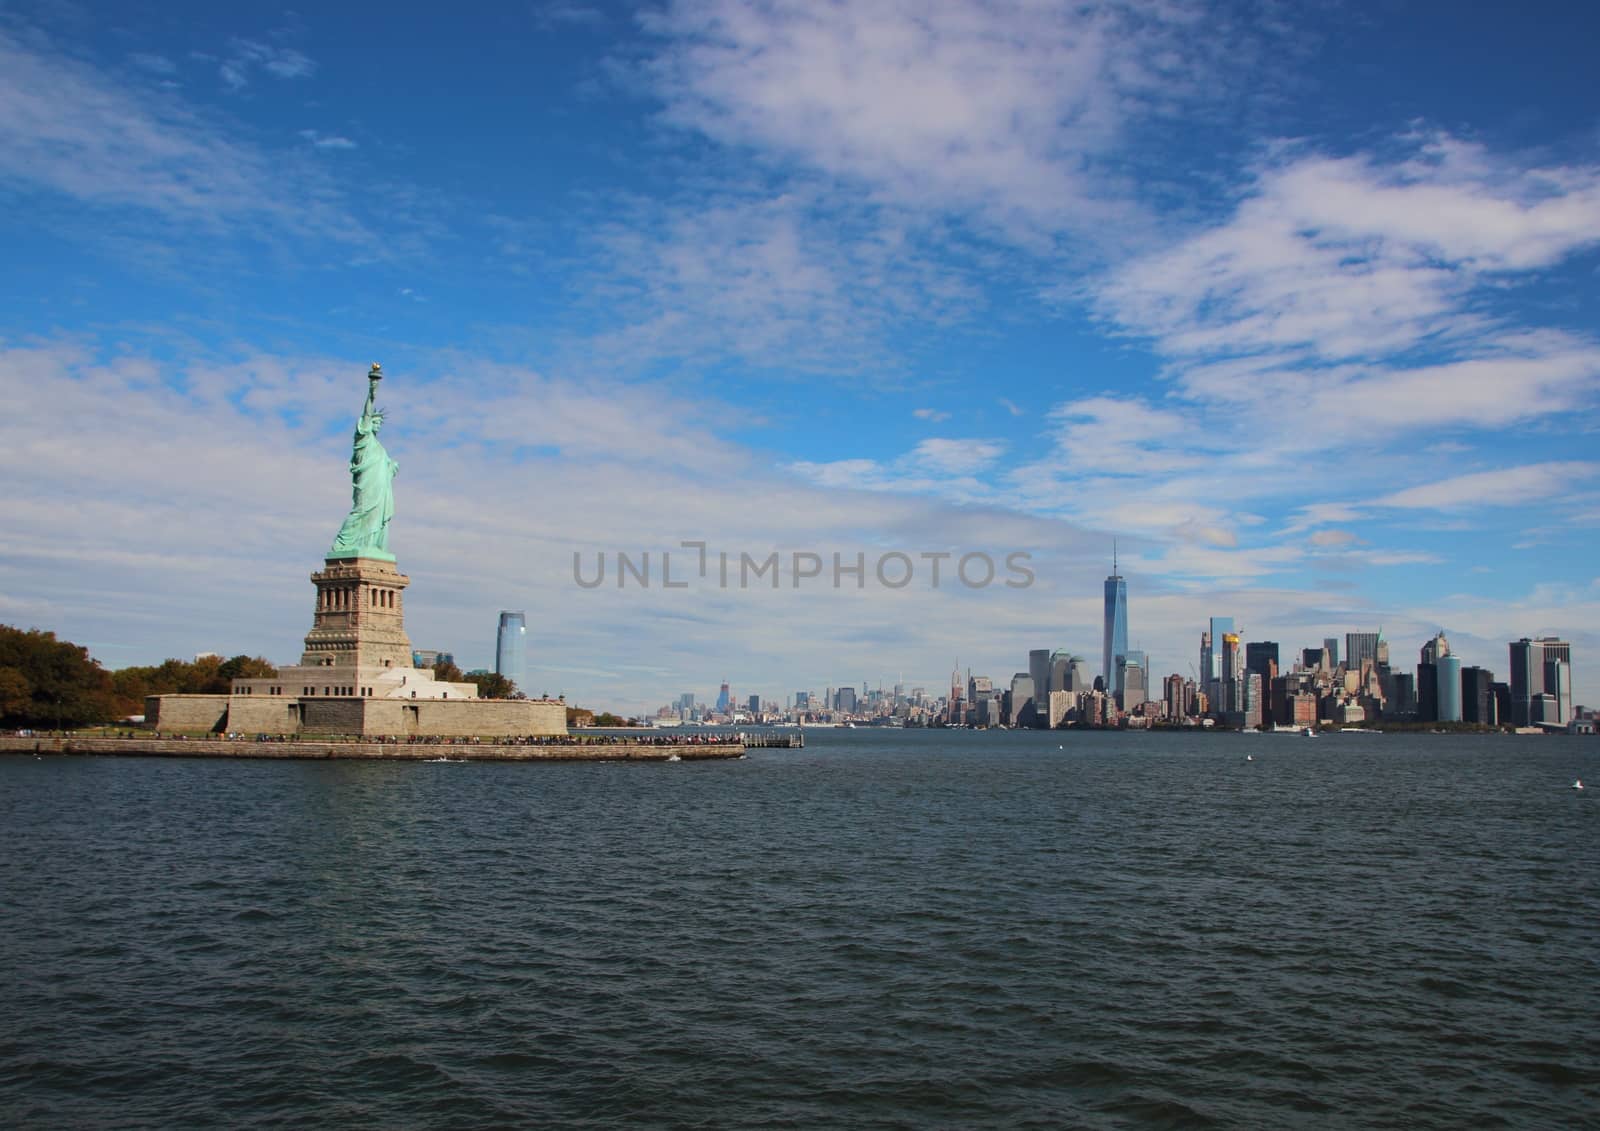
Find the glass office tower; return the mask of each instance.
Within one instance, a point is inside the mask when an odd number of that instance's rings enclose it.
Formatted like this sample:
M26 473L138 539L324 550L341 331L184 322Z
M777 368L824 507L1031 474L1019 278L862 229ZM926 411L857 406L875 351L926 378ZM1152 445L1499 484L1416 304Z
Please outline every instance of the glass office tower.
M517 690L526 692L525 679L525 637L526 631L525 612L501 611L499 618L496 653L496 672L516 685Z
M1127 653L1127 596L1125 580L1114 569L1114 573L1104 580L1103 675L1107 690L1119 695L1123 689L1117 663L1119 657L1125 657Z

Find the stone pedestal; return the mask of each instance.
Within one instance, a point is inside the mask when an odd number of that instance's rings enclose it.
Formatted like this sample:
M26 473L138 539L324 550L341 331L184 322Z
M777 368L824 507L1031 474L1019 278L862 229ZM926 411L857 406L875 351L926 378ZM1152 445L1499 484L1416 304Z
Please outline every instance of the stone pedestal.
M160 718L169 729L188 729L191 720L201 720L201 729L224 729L242 733L367 735L518 736L566 734L565 704L548 700L480 700L475 684L436 681L431 670L413 668L411 646L403 624L403 591L410 582L392 563L377 558L329 558L311 577L317 592L313 627L305 638L301 665L282 667L274 677L236 679L228 697L161 697L147 713ZM215 703L190 703L195 698L219 700Z
M318 593L313 627L304 640L302 667L379 668L410 668L412 663L412 648L403 624L403 593L410 579L396 570L395 563L368 558L340 559L328 558L323 569L310 575Z

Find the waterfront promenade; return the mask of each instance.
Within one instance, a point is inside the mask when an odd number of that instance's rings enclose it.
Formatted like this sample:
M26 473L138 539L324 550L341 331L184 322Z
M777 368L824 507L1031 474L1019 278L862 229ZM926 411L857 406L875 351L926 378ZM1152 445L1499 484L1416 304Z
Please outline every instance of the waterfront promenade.
M0 754L104 755L138 757L389 760L558 761L650 761L732 759L742 757L746 748L741 736L701 736L668 742L656 736L601 736L579 735L535 739L459 738L416 736L401 738L342 736L311 738L228 737L218 735L195 737L40 735L0 735Z

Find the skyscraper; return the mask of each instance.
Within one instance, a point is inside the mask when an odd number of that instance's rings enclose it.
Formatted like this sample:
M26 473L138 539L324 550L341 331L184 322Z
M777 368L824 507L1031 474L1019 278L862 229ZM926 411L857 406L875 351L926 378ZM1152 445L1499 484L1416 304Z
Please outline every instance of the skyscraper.
M1377 649L1381 634L1375 633L1346 633L1346 665L1350 670L1359 672L1364 663L1376 663Z
M1052 664L1052 652L1048 649L1034 649L1029 652L1029 674L1032 685L1032 695L1038 715L1043 715L1047 704Z
M1118 672L1121 691L1118 697L1118 704L1125 711L1132 711L1148 700L1149 682L1146 658L1144 652L1137 650L1129 650L1124 656Z
M1337 637L1324 638L1324 647L1328 654L1328 663L1330 668L1335 668L1339 666L1339 647Z
M1536 718L1532 706L1534 700L1544 693L1553 697L1556 720L1564 724L1571 719L1571 644L1553 636L1535 639L1524 638L1510 644L1510 677L1512 721L1515 726L1525 726L1549 719Z
M1270 681L1277 676L1279 667L1279 646L1277 642L1270 641L1246 642L1245 649L1245 671L1260 674L1264 685L1270 685Z
M1209 670L1201 671L1202 680L1214 684L1228 677L1222 667L1222 649L1224 636L1235 633L1234 621L1232 617L1212 617L1209 621L1209 634L1211 645Z
M1440 702L1442 683L1440 661L1451 654L1449 643L1442 631L1423 645L1416 674L1417 718L1422 722L1443 721L1460 721L1459 660L1453 669L1456 682L1454 699L1456 713L1454 720L1446 720L1439 712L1447 705Z
M1243 671L1243 661L1238 634L1229 631L1222 636L1222 647L1219 654L1222 674L1220 682L1223 712L1242 711L1244 707L1242 700L1242 682L1239 677Z
M1066 651L1056 650L1051 654L1049 683L1047 688L1048 692L1071 690L1072 666L1076 658Z
M723 681L720 686L720 690L716 704L716 710L720 713L727 713L730 707L731 703L730 685L727 681Z
M1493 694L1493 673L1481 667L1464 667L1461 672L1462 686L1462 721L1482 725L1498 725L1498 720L1495 711L1495 698Z
M1127 653L1127 597L1125 581L1117 571L1116 558L1114 549L1113 573L1104 580L1103 674L1108 691L1120 694L1122 688L1117 676L1116 660Z
M1437 676L1437 687L1436 698L1437 710L1436 719L1440 722L1461 722L1463 718L1462 701L1462 669L1460 659L1454 655L1444 654L1439 657L1436 664Z
M1011 683L1010 697L1011 711L1009 722L1012 727L1026 727L1034 725L1035 708L1034 701L1034 684L1030 673L1014 673Z
M526 625L524 612L502 611L499 615L496 654L496 673L511 681L520 690L525 690L525 645Z

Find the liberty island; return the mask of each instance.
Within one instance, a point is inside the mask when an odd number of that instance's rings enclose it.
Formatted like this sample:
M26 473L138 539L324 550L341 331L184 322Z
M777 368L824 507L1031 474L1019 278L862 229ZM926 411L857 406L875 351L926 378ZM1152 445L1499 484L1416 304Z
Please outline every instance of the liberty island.
M494 759L736 757L743 749L737 738L714 742L677 743L579 740L568 736L565 701L546 698L484 698L474 683L439 680L431 669L414 667L412 646L404 625L404 593L411 579L399 571L387 537L395 513L394 482L398 467L379 439L386 413L375 402L383 371L376 362L369 369L366 400L354 428L350 461L351 505L319 569L309 575L315 590L313 617L298 664L278 668L276 675L233 679L228 694L161 694L147 698L145 718L155 738L69 738L38 741L40 751L184 755L419 759L442 754ZM229 742L191 742L189 735L229 736Z

